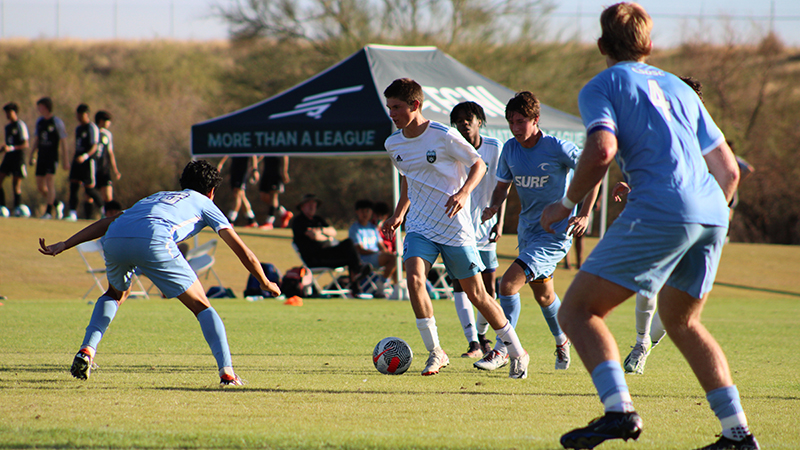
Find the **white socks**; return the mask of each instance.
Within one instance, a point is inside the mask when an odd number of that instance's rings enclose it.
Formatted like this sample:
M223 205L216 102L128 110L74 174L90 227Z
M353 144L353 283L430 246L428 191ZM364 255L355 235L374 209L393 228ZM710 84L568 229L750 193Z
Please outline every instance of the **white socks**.
M416 319L416 324L424 344L428 352L432 351L435 348L440 346L435 317L429 317L431 318Z

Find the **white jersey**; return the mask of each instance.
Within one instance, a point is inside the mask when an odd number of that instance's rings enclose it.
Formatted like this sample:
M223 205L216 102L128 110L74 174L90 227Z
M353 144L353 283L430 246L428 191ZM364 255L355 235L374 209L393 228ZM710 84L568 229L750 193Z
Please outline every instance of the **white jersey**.
M482 142L477 151L482 159L486 163L487 171L484 177L476 188L471 192L471 213L476 232L476 246L479 251L494 251L497 243L489 241L489 234L491 230L498 221L498 215L493 216L491 219L481 223L481 216L484 209L490 206L492 195L497 183L497 169L503 145L501 141L491 137L481 136Z
M462 247L475 245L475 228L472 222L469 203L452 218L446 217L445 204L463 185L467 177L467 169L480 160L480 154L461 136L458 131L438 122L430 121L428 126L420 136L413 138L406 138L399 129L385 141L385 148L390 155L395 166L406 179L410 204L406 220L406 233L416 232L435 243L449 246Z

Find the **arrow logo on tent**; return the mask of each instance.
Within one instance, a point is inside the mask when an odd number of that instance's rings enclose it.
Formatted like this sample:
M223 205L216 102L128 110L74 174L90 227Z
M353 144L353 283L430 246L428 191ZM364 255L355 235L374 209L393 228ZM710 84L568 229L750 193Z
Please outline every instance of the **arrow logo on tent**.
M323 112L327 110L331 104L338 100L340 95L357 92L363 90L363 85L354 86L325 92L303 98L301 103L297 104L292 111L277 113L270 115L268 119L275 119L295 115L304 114L315 119L320 119Z

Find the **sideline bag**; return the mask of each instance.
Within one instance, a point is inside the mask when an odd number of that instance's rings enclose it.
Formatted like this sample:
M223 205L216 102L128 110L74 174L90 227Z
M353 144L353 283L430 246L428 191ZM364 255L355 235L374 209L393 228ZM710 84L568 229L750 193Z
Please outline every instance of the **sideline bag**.
M244 297L258 296L265 297L272 297L273 295L268 291L262 290L258 281L251 273L248 278L244 293ZM261 263L261 266L268 280L281 285L281 275L277 268L273 264L267 263Z
M236 298L236 297L232 289L221 286L212 286L206 294L206 298Z
M300 266L289 269L283 277L281 284L282 293L287 297L297 296L305 298L312 297L314 293L313 284L313 277L311 271L304 267Z

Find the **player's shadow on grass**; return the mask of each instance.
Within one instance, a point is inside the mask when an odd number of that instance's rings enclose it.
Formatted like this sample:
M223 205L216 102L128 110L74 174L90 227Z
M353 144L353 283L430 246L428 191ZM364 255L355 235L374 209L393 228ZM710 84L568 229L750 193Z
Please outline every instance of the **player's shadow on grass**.
M720 282L716 282L713 284L720 286L740 289L761 292L783 295L789 296L800 297L800 293L796 292L787 291L771 289L751 286L740 285L731 283Z

